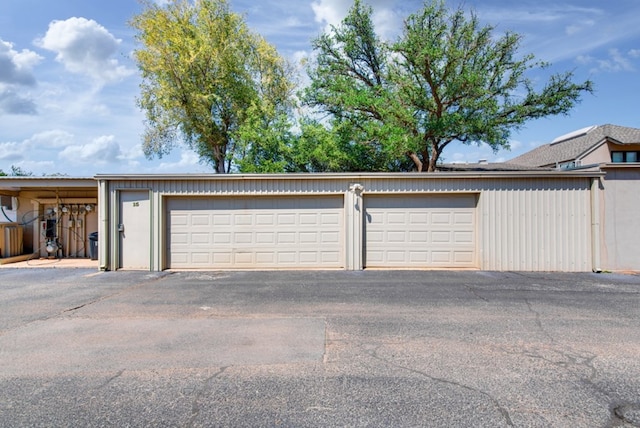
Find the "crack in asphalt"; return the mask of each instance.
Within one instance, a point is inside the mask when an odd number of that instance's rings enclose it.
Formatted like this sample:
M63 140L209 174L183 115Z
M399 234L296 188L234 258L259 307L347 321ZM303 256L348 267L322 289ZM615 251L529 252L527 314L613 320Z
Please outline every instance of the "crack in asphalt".
M624 424L633 426L634 427L640 427L640 418L634 418L627 415L627 413L634 412L640 412L640 404L636 403L621 403L613 404L610 409L611 413L611 419L606 428L612 427L623 426Z
M371 357L387 365L407 371L424 377L433 381L450 385L476 393L488 398L505 420L507 426L515 426L507 409L501 405L499 401L488 392L452 380L436 377L420 370L405 366L386 359L378 355L379 347L371 351L366 351Z
M122 376L125 371L125 369L122 369L109 378L98 387L97 389L101 389L105 387L118 378Z
M568 370L573 366L588 368L589 374L587 381L591 383L598 373L592 362L598 357L593 353L576 350L570 347L566 350L561 350L555 338L544 326L540 312L536 310L529 299L524 299L529 311L535 316L535 323L538 328L548 339L552 346L548 348L551 352L558 354L564 361L555 361L537 353L524 351L520 354L533 358L538 358L561 368Z
M476 297L481 300L485 302L489 302L489 299L485 298L486 297L481 296L475 288L468 284L463 285Z
M85 307L90 306L105 300L118 296L159 281L163 279L167 276L171 274L171 272L162 272L161 276L160 274L139 283L134 284L131 286L108 295L102 296L90 301L72 308L67 309L62 311L61 314L72 312L76 311Z
M528 308L535 316L535 322L538 327L550 341L551 345L547 350L559 356L561 360L554 360L545 356L538 350L528 350L524 349L520 352L514 354L522 355L530 358L539 359L566 371L573 372L571 368L582 368L587 370L588 376L581 376L580 380L586 385L611 403L609 409L611 415L609 423L606 427L616 427L626 425L630 425L634 427L640 427L640 422L629 418L626 413L640 409L640 404L625 402L621 403L615 399L615 393L606 390L595 382L598 372L594 364L594 362L598 356L589 352L577 350L570 347L565 350L560 349L554 337L545 329L539 312L534 309L532 303L527 299L524 300Z
M171 274L171 272L162 272L161 275L154 276L154 277L120 290L116 292L96 298L87 302L71 308L64 309L56 313L47 315L34 319L28 321L24 323L8 329L0 331L0 337L14 331L19 330L35 323L49 320L66 314L71 313L111 298L118 296L161 280Z
M212 381L224 373L230 366L224 366L226 367L221 367L218 371L203 381L203 387L198 391L193 399L191 409L191 416L188 421L185 425L185 427L190 428L194 426L195 421L199 415L201 410L200 403L201 400L205 394L206 391L210 390L211 384L210 386L211 381Z
M557 343L556 342L555 338L546 330L542 323L540 313L534 309L532 304L529 300L525 298L524 300L527 306L529 311L535 316L535 322L538 328L549 340L553 344Z

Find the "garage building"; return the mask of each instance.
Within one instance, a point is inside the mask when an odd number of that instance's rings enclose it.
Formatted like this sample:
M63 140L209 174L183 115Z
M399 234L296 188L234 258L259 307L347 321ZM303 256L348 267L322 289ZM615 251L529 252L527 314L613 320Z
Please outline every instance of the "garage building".
M600 222L600 185L603 174L597 171L498 171L484 172L378 174L176 175L99 175L99 268L106 270L129 269L161 270L170 269L338 269L357 270L369 268L394 269L471 269L537 271L580 271L599 270Z

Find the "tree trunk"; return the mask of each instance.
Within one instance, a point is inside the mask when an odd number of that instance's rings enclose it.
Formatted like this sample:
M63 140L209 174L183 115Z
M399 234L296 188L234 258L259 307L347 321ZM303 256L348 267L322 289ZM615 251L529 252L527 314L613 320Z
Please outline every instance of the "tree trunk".
M436 165L438 160L441 153L442 147L439 150L436 144L432 142L431 144L431 148L430 155L428 158L428 165L427 172L435 172L436 170Z
M423 170L423 163L420 159L416 153L412 152L408 152L407 154L409 157L414 163L418 172L422 172Z
M225 161L225 153L219 145L215 145L213 150L214 158L214 166L217 174L226 174Z

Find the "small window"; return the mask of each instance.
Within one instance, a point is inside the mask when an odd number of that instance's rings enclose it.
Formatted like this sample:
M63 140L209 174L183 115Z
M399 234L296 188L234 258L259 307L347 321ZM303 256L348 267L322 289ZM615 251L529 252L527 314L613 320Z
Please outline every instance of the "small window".
M640 152L636 151L627 151L625 152L619 151L611 153L613 163L639 163L639 157Z

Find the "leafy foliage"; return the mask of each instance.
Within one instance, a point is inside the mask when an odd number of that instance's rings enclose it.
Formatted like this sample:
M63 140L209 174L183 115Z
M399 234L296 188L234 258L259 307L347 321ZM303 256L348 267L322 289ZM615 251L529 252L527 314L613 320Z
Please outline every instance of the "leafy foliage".
M592 82L574 83L572 72L551 75L547 83L538 89L527 76L528 71L545 69L549 65L536 61L533 55L519 56L521 36L510 32L500 36L494 35L494 26L481 26L475 13L468 16L461 8L449 11L442 0L427 0L421 10L407 18L402 36L394 43L385 43L376 35L372 20L372 9L356 1L341 25L322 35L313 42L318 61L309 71L312 82L303 95L305 102L330 114L340 124L348 123L359 144L376 145L385 158L396 160L392 164L401 169L408 157L417 171L434 171L444 148L454 140L469 144L487 143L495 150L509 147L510 134L530 120L552 115L567 114L579 101L583 93L592 91Z
M7 173L0 169L0 176L29 176L27 177L33 176L33 172L25 170L22 168L18 166L12 165L11 168L11 172Z
M252 134L256 136L278 120L290 108L293 86L289 67L273 47L257 34L251 32L241 16L231 12L227 0L170 0L166 6L160 6L151 0L141 0L146 9L130 23L138 32L137 39L144 46L134 52L143 78L138 104L146 113L146 130L143 141L144 152L149 157L167 155L177 144L184 141L197 152L203 161L210 162L219 174L231 171L238 150L257 150L251 146L260 143L257 139L247 140Z

